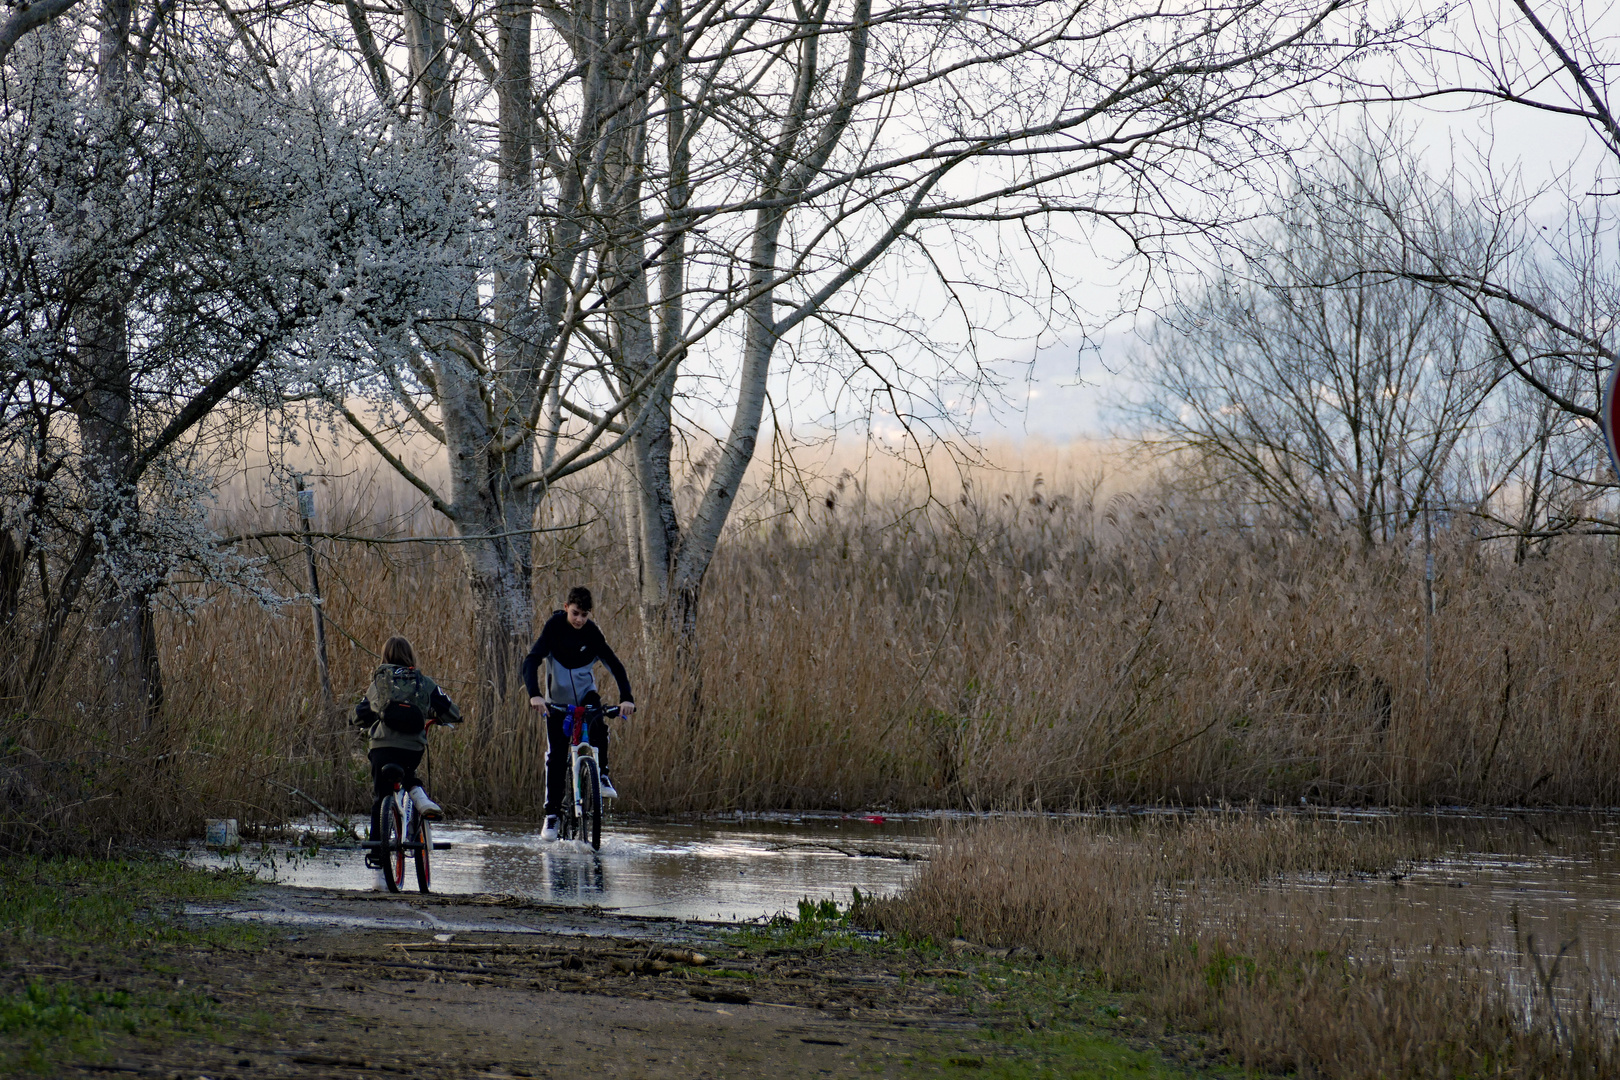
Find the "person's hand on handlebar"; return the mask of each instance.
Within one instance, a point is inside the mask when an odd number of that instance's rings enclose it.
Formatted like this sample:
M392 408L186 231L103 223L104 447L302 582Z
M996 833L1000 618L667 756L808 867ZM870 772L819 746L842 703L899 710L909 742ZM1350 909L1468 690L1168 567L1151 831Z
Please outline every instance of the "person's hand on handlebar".
M636 704L632 701L624 701L618 706L619 710L619 717L622 719L627 719L631 717L636 710Z
M545 699L540 696L532 696L529 700L530 705L532 708L539 709L545 705Z

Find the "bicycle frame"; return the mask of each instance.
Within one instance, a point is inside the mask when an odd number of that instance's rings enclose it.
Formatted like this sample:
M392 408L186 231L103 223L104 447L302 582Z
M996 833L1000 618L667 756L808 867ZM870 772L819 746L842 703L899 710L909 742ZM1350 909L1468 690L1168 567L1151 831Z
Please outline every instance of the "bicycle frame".
M548 705L547 709L556 709L569 725L569 761L567 775L568 790L563 794L566 839L582 840L587 821L595 820L594 838L590 841L593 847L599 847L601 805L600 786L587 784L584 775L586 762L590 762L595 776L600 778L601 764L598 749L588 739L589 724L618 715L618 706L591 709L584 706L557 706ZM587 787L596 791L596 806L586 806Z
M583 820L584 816L581 793L584 787L581 775L582 763L587 760L594 761L600 774L600 764L596 748L583 736L587 728L588 720L584 715L584 708L578 708L576 714L570 741L570 756L569 779L576 820Z
M396 766L389 766L383 771L386 778L388 768L396 771L389 794L378 800L375 815L378 833L377 839L363 842L361 846L380 853L387 888L391 892L403 891L405 879L405 862L408 857L414 863L419 892L426 894L430 891L431 879L430 851L451 849L452 844L432 841L430 822L419 814L404 784L403 771ZM397 814L399 842L394 842L394 818Z

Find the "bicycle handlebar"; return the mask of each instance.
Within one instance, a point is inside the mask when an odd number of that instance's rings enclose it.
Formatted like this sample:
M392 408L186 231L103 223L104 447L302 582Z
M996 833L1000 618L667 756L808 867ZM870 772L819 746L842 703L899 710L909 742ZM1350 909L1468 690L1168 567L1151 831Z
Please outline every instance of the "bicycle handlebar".
M605 717L616 718L620 715L620 706L585 706L567 705L547 702L543 707L547 711L557 715L564 715L577 708L584 708L588 715L599 714Z

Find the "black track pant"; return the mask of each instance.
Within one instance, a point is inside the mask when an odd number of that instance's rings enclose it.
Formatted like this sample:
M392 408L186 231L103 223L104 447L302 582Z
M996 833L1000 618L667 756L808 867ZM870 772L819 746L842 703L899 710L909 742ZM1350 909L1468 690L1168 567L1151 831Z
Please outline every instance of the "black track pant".
M550 816L559 814L567 787L567 778L569 754L569 740L563 730L564 716L547 707L545 712L548 740L546 798L545 815ZM590 725L586 740L597 750L601 771L607 772L609 736L605 720L600 718Z
M374 790L374 801L369 839L376 840L380 838L380 824L378 814L382 799L393 792L392 783L383 779L381 774L384 767L391 764L399 766L404 771L405 777L403 783L407 791L422 786L414 772L423 758L423 751L388 747L378 747L370 750L368 754L371 765Z

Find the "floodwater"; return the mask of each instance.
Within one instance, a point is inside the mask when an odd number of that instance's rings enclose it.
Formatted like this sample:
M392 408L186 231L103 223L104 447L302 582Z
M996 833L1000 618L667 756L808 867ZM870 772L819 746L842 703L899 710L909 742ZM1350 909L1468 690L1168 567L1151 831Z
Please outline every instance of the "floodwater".
M1620 1020L1620 813L1499 812L1394 816L1395 827L1419 833L1447 848L1444 854L1384 873L1333 880L1279 881L1263 887L1250 897L1246 915L1317 927L1325 945L1341 947L1349 955L1401 965L1413 959L1468 955L1498 973L1507 989L1532 1012L1545 993L1567 1001L1587 1000L1600 1013Z
M506 894L549 903L602 907L622 914L723 921L748 921L796 911L799 900L831 898L847 905L855 888L867 895L895 892L934 846L935 822L928 817L770 815L743 819L607 822L600 853L576 842L543 843L534 824L446 822L434 828L434 841L452 843L452 849L433 854L433 892L444 894ZM381 888L380 876L364 867L359 849L323 848L317 855L274 848L259 852L250 846L232 857L194 850L189 857L200 865L246 867L266 880L295 886L360 890ZM407 872L407 889L414 889L414 878Z
M1563 981L1596 988L1609 1001L1620 1002L1620 813L1459 812L1409 815L1370 813L1344 815L1347 827L1411 829L1436 856L1389 873L1286 880L1235 889L1231 902L1202 910L1218 922L1274 919L1333 939L1326 943L1371 960L1466 950L1479 952L1515 979L1532 977L1538 956L1544 969L1562 953ZM850 901L852 888L877 895L897 891L936 845L941 815L851 817L779 814L737 818L610 822L599 854L578 843L542 843L532 823L447 823L435 829L435 839L452 843L452 850L434 853L434 892L445 894L507 894L543 902L672 919L747 921L795 911L800 899ZM380 877L364 868L360 850L323 848L316 854L249 848L231 857L194 850L190 858L205 865L242 865L277 883L343 890L380 890Z

